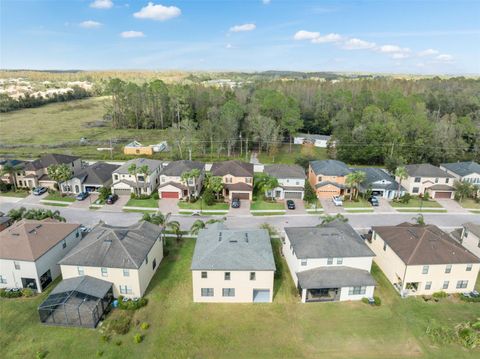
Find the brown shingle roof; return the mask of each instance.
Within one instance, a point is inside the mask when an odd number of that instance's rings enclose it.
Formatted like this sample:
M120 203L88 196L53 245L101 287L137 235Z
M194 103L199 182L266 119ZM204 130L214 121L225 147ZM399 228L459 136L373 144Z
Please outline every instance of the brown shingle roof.
M0 233L0 258L5 259L31 261L35 261L66 237L78 228L80 224L63 223L50 220L39 221L33 220L26 220L24 219L14 224Z
M214 176L222 176L230 174L236 177L253 177L254 173L254 164L244 162L240 161L232 160L230 161L226 161L213 163L212 168L211 166L211 171Z
M67 155L59 154L47 154L34 161L27 163L24 169L28 171L31 170L35 170L49 167L50 165L57 164L66 164L71 163L78 159L79 157Z
M480 262L478 258L460 245L446 233L439 229L437 226L431 225L420 226L409 223L403 223L396 226L376 226L372 228L401 259L406 265L427 265L465 263L476 263Z

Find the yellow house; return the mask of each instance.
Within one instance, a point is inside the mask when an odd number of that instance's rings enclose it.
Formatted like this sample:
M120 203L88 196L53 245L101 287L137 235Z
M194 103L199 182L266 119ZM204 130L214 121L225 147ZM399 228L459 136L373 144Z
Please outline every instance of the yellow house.
M133 141L125 146L124 149L124 154L127 155L153 155L153 146L145 146L140 143L137 141Z

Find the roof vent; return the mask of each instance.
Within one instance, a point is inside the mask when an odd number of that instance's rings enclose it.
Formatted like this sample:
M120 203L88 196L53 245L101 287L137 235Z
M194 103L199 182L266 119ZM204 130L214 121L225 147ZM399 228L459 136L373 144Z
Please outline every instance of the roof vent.
M112 240L110 239L106 239L102 242L107 243L112 243Z
M236 243L239 242L235 239L230 239L229 242L232 243Z
M245 233L245 240L247 244L249 242L248 233Z
M219 236L218 240L221 241L222 239L222 232L219 232Z

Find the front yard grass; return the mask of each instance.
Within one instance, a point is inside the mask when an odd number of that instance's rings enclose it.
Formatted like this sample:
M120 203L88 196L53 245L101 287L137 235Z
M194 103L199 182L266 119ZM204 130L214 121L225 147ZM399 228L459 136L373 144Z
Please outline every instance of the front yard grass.
M263 200L255 200L257 201L252 201L250 206L250 210L284 210L285 208L285 204L282 200L282 202L275 202Z
M72 196L63 196L59 193L57 192L53 192L55 193L49 193L45 198L44 196L43 200L47 200L65 202L75 202L75 198Z
M19 190L15 191L11 190L12 191L4 192L0 192L0 196L9 197L23 198L27 197L30 193L29 191L25 190Z
M229 208L229 204L224 202L216 202L212 205L207 205L203 199L202 200L198 200L195 202L178 201L178 206L180 209L203 210L223 210L227 211Z
M158 208L158 200L153 198L149 198L147 199L131 199L127 202L125 206L130 207L152 208Z
M142 330L134 324L126 335L113 335L110 341L102 341L101 329L68 328L43 325L39 323L37 308L51 290L32 298L8 299L0 298L0 344L3 358L34 358L39 351L48 352L47 358L94 358L101 352L103 358L187 358L239 357L244 358L429 358L479 358L479 349L467 350L455 344L434 344L424 332L432 319L439 324L451 327L462 321L472 320L478 317L478 305L474 303L454 302L447 299L428 303L419 298L401 299L379 269L374 264L372 273L377 283L376 293L382 300L381 307L374 307L358 302L317 303L301 304L287 266L279 251L280 240L272 240L276 262L274 300L273 304L201 304L192 302L191 263L195 240L185 238L183 244L174 247L170 244L169 256L163 259L147 290L148 305L132 313L132 323L150 323L148 330ZM145 335L142 344L134 343L133 336L138 333ZM107 318L102 328L118 313L111 313Z
M344 198L343 202L343 206L346 208L370 208L371 206L371 204L365 199L359 197L357 200L349 200L348 198Z
M392 207L399 208L421 208L419 207L426 208L442 208L442 207L439 203L434 200L422 201L419 198L415 197L410 199L411 200L407 203L403 203L395 201L391 201L390 204Z
M252 212L251 214L254 216L268 216L281 215L285 215L286 211L281 211L283 212Z
M457 202L464 208L469 209L476 209L480 210L480 202L476 202L474 199L470 198L466 198L466 199Z

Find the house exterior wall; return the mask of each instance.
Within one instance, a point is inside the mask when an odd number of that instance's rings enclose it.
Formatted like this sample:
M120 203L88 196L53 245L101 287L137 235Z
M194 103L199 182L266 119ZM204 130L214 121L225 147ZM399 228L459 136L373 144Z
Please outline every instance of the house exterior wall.
M222 183L227 184L245 183L250 185L253 186L253 177L236 177L232 175L228 174L223 176L222 177Z
M151 195L155 191L159 184L159 174L160 168L156 168L152 173L145 177L146 181L145 182L138 181L139 189L141 192L141 194ZM130 189L131 193L135 193L135 189L132 186L118 181L122 180L126 180L135 183L135 176L128 174L113 172L112 177L112 188L114 193L116 189ZM137 174L137 177L144 177L140 174Z
M16 176L17 186L25 188L33 188L39 186L38 178L49 173L47 168L42 168L37 170L31 171L27 171L21 170L17 171ZM72 169L72 174L82 169L82 162L80 158L66 164ZM50 188L54 189L55 181L42 181L41 185Z
M436 178L434 177L414 177L410 176L406 179L402 180L402 184L405 188L408 193L415 195L424 194L428 188L436 184L445 184L453 187L454 180L453 178L443 177ZM415 178L420 178L420 182L415 182ZM397 176L395 181L399 182L399 178ZM438 192L443 192L442 190Z
M480 238L474 234L464 228L463 229L461 235L461 242L464 247L475 255L480 258Z
M8 259L0 259L0 274L2 277L3 281L0 285L0 288L21 288L23 287L21 278L30 278L35 279L38 288L40 288L39 277L37 273L37 269L34 262L28 261L16 261ZM20 269L15 269L14 262L16 262L20 265Z
M191 192L193 196L197 196L199 195L201 191L204 178L204 171L201 171L201 173L199 177L190 179L189 183L189 187L195 189ZM183 183L181 176L172 176L160 175L160 185L171 181L172 182ZM163 187L158 191L174 191L166 188L169 188L174 186L169 186L171 187ZM180 193L182 193L180 189L176 188L176 190Z
M440 166L441 169L445 171L449 174L454 176L457 180L474 184L480 185L480 173L473 173L465 176L461 176L454 172L442 166Z
M201 278L202 271L193 270L192 272L193 294L193 302L220 303L249 303L253 302L253 293L254 289L261 289L270 290L270 303L273 299L274 271L203 271L207 273L207 278ZM201 296L201 288L213 288L215 294L210 297ZM235 296L231 297L223 297L223 288L235 288ZM231 272L231 280L224 280L224 272ZM250 280L250 272L255 272L255 280Z
M343 190L333 185L328 185L318 188L315 187L317 183L327 181L337 183L345 186L345 176L327 176L320 174L315 174L310 165L309 167L308 176L308 180L310 184L316 193L318 198L330 198L333 196L337 196L343 194ZM349 192L346 189L345 192Z
M373 298L374 294L375 287L373 286L367 286L366 289L365 294L359 294L351 295L350 296L349 291L351 287L342 287L340 291L340 294L339 301L347 301L360 300L363 298Z
M127 155L152 155L153 153L153 147L149 146L145 146L141 147L124 147L124 154Z
M140 296L143 296L151 280L158 269L160 264L163 259L163 239L160 237L155 243L151 249L147 257L148 259L148 263L144 262L140 268L139 271ZM157 266L153 267L153 264L154 260Z

